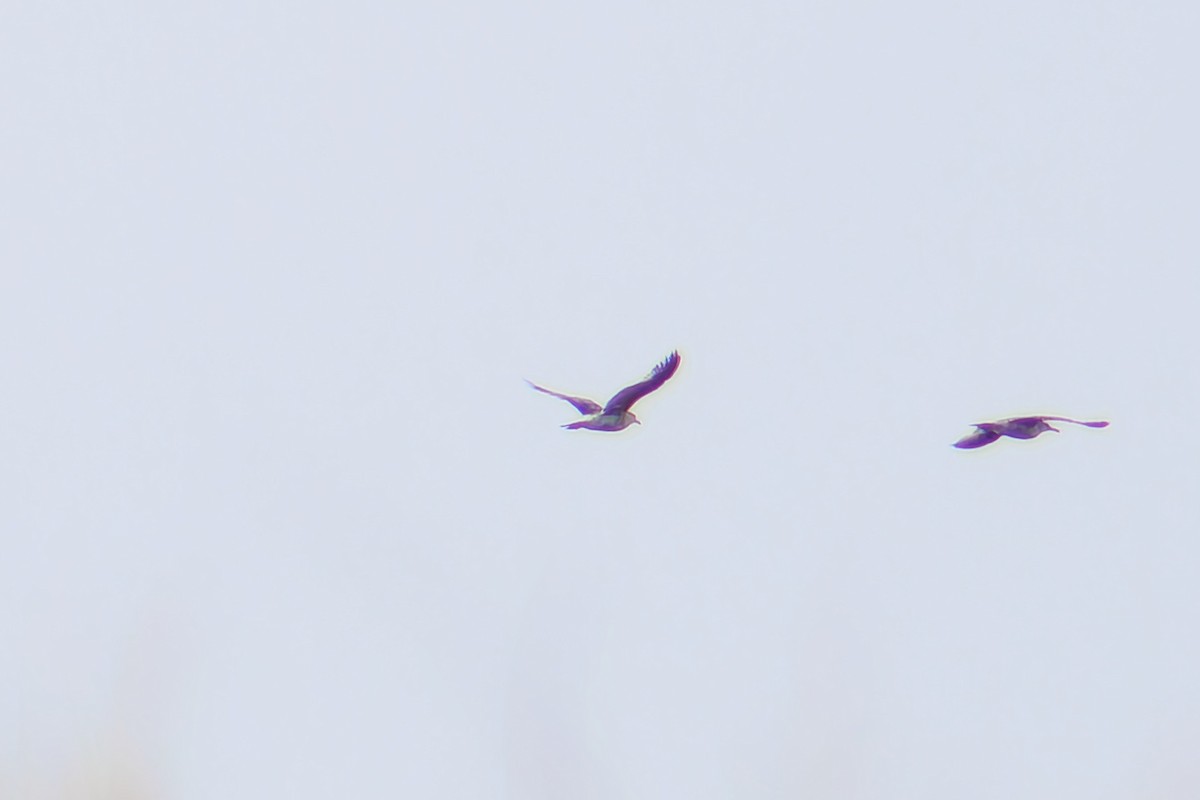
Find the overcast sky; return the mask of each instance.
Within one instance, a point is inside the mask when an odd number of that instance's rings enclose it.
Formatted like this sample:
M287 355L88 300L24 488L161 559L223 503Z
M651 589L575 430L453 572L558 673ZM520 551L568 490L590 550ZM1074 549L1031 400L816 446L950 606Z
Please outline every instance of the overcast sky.
M1197 414L1200 12L1194 2L669 3L665 4L133 2L12 4L0 21L0 797L80 800L331 798L995 800L1185 798L1200 796L1200 477L1191 422ZM576 412L521 379L603 400L679 348L679 374L635 409L644 424L615 435L560 429ZM973 422L1027 412L1113 421L964 452L949 447Z

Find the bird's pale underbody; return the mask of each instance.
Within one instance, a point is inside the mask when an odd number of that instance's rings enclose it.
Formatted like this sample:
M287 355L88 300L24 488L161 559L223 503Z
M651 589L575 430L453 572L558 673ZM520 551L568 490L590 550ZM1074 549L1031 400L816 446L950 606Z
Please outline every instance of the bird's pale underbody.
M631 406L641 398L661 387L678 369L681 360L677 351L672 353L657 366L645 380L622 389L603 406L590 399L567 395L552 391L527 381L531 387L538 391L566 401L587 417L581 420L563 425L567 429L585 429L610 432L623 430L633 424L641 423L630 410Z
M1019 439L1031 439L1047 431L1060 432L1050 425L1048 421L1061 421L1096 428L1108 427L1108 421L1083 421L1057 416L1041 415L1009 418L991 422L975 423L975 430L954 443L954 447L962 449L974 449L994 442L1003 436Z

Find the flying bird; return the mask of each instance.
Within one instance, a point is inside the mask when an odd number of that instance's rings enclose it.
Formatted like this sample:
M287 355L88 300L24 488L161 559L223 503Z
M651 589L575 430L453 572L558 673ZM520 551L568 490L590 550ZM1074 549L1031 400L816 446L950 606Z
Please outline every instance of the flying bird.
M677 350L657 365L645 380L622 389L602 407L592 400L558 393L526 381L533 389L566 401L587 417L584 419L561 426L566 429L587 429L599 431L621 431L633 424L642 424L630 410L631 406L644 396L660 388L678 369L681 360Z
M992 422L975 423L975 430L954 443L954 447L962 449L971 449L981 447L997 440L1003 435L1018 439L1031 439L1047 431L1060 432L1057 428L1051 426L1047 421L1062 421L1094 428L1103 428L1110 424L1106 421L1083 421L1057 416L1046 415L1008 418Z

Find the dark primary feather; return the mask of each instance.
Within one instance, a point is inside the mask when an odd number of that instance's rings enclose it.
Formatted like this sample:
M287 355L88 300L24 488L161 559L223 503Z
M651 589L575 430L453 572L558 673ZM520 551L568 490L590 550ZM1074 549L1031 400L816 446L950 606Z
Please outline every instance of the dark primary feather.
M581 414L595 414L601 410L601 406L596 402L586 398L576 397L563 394L552 391L526 380L529 385L536 390L566 401L576 408Z
M658 389L670 378L674 375L679 366L681 360L677 351L672 353L658 365L654 369L646 380L624 388L611 398L603 409L604 414L621 414L628 410L633 404L646 395Z
M1094 428L1103 428L1111 424L1107 421L1084 421L1058 416L1045 416L1041 419L1068 422Z

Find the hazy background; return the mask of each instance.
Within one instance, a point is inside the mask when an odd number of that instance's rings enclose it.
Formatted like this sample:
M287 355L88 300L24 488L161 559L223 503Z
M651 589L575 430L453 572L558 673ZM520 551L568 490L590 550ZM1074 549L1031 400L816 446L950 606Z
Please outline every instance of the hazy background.
M1200 795L1200 476L1191 426L1197 409L1200 7L1184 2L865 3L147 3L11 3L0 20L0 796L16 798L823 798L853 800L1192 798ZM645 424L615 436L558 429L576 416L567 404L529 391L521 378L604 400L677 347L684 359L677 377L636 409ZM949 447L975 420L1046 412L1114 421L966 453Z

